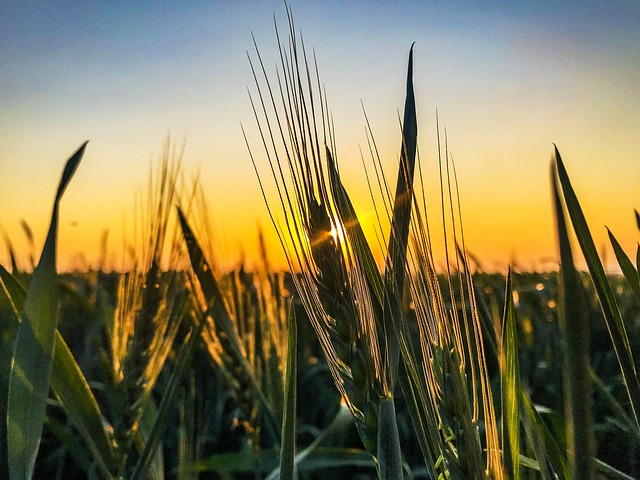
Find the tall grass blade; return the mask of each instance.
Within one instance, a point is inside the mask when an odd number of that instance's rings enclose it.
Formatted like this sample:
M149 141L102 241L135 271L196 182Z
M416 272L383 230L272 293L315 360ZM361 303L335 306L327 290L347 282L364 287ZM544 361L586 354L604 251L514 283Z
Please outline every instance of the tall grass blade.
M115 458L111 438L108 432L101 412L97 402L91 390L74 357L60 333L56 330L54 354L51 376L51 388L63 408L91 451L94 461L101 472L104 478L112 478L110 470L115 464ZM24 307L27 292L8 271L0 265L0 282L10 303L13 307L17 325L20 321L18 314Z
M623 250L616 238L609 229L607 229L608 235L614 251L617 260L622 272L638 301L640 302L640 277L636 269L630 259Z
M50 384L56 332L58 303L57 290L56 256L59 202L84 153L86 141L67 162L55 198L50 227L38 265L34 272L21 316L22 321L17 332L10 375L7 412L7 438L9 472L11 480L31 479L33 473L43 427Z
M409 228L411 221L411 209L413 197L413 188L417 143L417 124L415 100L413 85L413 44L409 55L404 113L400 159L400 166L398 172L394 204L385 269L384 284L385 297L384 301L383 322L385 335L387 360L391 387L395 386L400 355L399 339L400 324L402 313L402 302L407 265L407 255Z
M144 455L144 451L158 418L158 407L154 398L150 397L146 402L139 419L136 431L132 432L133 446L140 455ZM147 468L147 476L148 480L165 480L164 472L165 470L164 451L160 443L151 454L152 457ZM162 390L163 395L165 390Z
M561 301L560 322L561 331L564 342L564 359L563 374L565 397L565 408L569 465L573 477L587 480L595 478L594 464L593 460L595 451L592 431L593 415L591 411L592 395L589 373L589 323L583 296L583 288L573 262L573 257L568 235L563 206L559 194L556 169L552 170L553 193L561 267Z
M22 285L0 263L0 284L1 290L5 295L10 311L14 314L15 321L12 321L11 316L5 321L1 329L2 339L0 343L0 460L0 477L8 477L7 450L7 445L6 441L8 389L9 381L11 370L11 361L13 354L13 346L19 323L19 314L23 307L26 295L26 291ZM15 275L19 274L18 269L12 268Z
M205 321L201 320L199 325L193 327L192 331L185 338L176 358L175 365L163 394L156 418L151 431L130 480L138 480L144 478L148 478L148 471L158 448L170 419L171 408L173 407L173 401L178 385L183 373L192 357L194 348L197 343Z
M558 177L568 212L580 246L596 289L607 326L621 370L631 405L635 422L640 426L640 385L626 329L611 287L608 282L585 218L559 153L556 147L555 152Z
M503 449L505 453L506 467L509 477L515 480L520 480L520 428L519 399L520 385L517 336L515 309L513 297L511 271L509 270L507 277L507 282L505 294L505 307L503 319L503 325L501 353L501 363L503 442Z
M288 338L287 361L285 389L285 399L283 415L280 457L280 476L281 480L293 480L295 477L295 466L296 438L297 372L297 324L294 306L290 301L287 326L288 328Z

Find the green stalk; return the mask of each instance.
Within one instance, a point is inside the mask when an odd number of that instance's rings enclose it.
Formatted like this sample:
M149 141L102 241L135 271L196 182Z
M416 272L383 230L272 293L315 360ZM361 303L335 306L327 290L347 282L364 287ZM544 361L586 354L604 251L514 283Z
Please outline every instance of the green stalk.
M505 308L503 318L503 327L500 352L501 362L502 423L503 427L503 446L506 468L512 480L520 480L520 417L519 406L520 380L518 362L518 351L515 308L513 298L511 271L509 269L505 294Z
M380 399L378 431L377 440L378 478L381 480L397 480L402 479L402 460L394 401L393 397Z
M296 383L297 371L297 325L294 307L292 301L289 306L288 325L288 339L287 362L285 392L285 401L283 415L280 457L280 480L293 480L295 476L296 426L296 406L297 402L296 393L297 381Z

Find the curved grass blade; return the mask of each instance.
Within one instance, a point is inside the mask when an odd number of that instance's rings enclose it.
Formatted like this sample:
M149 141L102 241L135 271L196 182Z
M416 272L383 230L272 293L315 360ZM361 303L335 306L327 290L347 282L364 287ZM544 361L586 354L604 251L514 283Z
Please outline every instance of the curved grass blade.
M99 406L86 380L72 354L60 333L56 331L56 338L53 365L51 377L51 387L65 411L86 442L104 478L112 478L109 467L117 464L110 436L107 432Z
M617 260L622 272L635 295L638 301L640 302L640 277L638 272L629 258L623 250L619 243L610 230L607 228L608 235L614 251Z
M4 292L10 310L13 312L14 316L9 315L1 329L2 339L0 343L0 459L0 478L7 478L8 474L6 432L7 424L6 419L8 395L7 396L9 382L11 361L13 354L13 346L19 323L19 314L23 307L26 294L24 287L0 264L0 291ZM18 275L17 269L14 269L15 274Z
M53 361L58 309L56 259L59 202L84 153L86 141L72 156L67 162L55 198L50 227L38 265L34 272L21 315L21 321L16 337L9 384L7 412L7 425L8 437L7 441L9 474L11 480L31 479L33 473L43 427L51 378L51 370Z
M640 443L640 431L637 426L629 416L622 406L593 369L590 369L589 373L595 389L608 404L616 419L620 424L622 429L627 431L630 435L634 435L636 437L636 441Z
M640 381L638 377L626 329L611 287L608 282L585 218L557 148L555 150L557 174L570 218L600 301L605 320L617 357L630 401L635 422L640 426Z
M285 401L283 413L282 432L282 439L280 453L280 480L293 480L295 475L296 427L296 408L297 400L296 395L297 384L296 380L297 376L297 324L295 312L292 301L289 305L288 324L288 338L287 361L285 389Z
M109 466L115 465L115 457L110 436L107 432L99 406L84 376L62 336L56 331L53 365L51 373L51 387L68 416L87 444L93 456L95 463L100 470L104 478L111 478ZM9 272L0 265L0 283L14 310L17 325L20 321L19 313L23 309L27 292Z
M565 396L565 412L567 427L567 437L569 465L573 477L587 480L595 478L595 472L593 459L595 450L592 431L593 415L591 410L592 390L589 375L589 323L583 296L583 288L573 262L573 257L569 240L563 207L559 194L555 168L552 172L553 192L561 266L561 295L560 325L564 344L564 362L563 373Z
M600 460L596 459L595 461L598 472L602 474L604 478L615 480L637 480L632 477L618 470L612 466Z

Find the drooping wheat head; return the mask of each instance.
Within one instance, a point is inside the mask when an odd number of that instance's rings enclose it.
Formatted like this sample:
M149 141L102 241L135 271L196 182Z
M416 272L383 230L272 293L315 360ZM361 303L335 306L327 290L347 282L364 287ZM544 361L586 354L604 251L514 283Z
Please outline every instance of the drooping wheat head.
M294 284L319 339L336 385L356 420L365 447L375 456L377 451L378 410L381 398L392 397L393 387L389 369L384 367L386 357L380 341L377 320L381 315L381 302L375 297L365 271L366 266L349 232L349 226L339 211L349 200L342 188L335 160L336 154L330 118L324 96L319 86L317 71L312 75L303 43L298 44L291 16L289 11L289 40L286 46L281 43L277 32L281 64L277 72L277 85L271 84L256 45L257 63L249 58L257 88L257 99L251 99L284 219L280 219L272 209L266 196L267 205L293 274Z

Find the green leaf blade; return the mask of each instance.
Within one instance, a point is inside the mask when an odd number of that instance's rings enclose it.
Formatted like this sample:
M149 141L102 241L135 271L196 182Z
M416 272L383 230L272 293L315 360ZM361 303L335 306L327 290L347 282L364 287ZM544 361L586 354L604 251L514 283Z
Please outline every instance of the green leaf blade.
M51 388L58 398L65 411L87 444L97 465L105 478L111 478L110 468L116 464L115 456L111 437L107 431L99 406L89 386L76 361L60 333L56 331L56 340L51 378Z
M508 271L505 299L505 308L503 318L503 329L501 355L502 399L502 408L504 435L504 445L505 457L510 457L510 462L506 462L510 477L516 480L520 479L520 428L519 393L521 388L519 370L516 320L512 286L511 271Z
M387 352L387 357L389 384L392 390L396 383L400 352L399 339L400 335L401 301L403 296L406 271L406 262L413 195L413 187L417 145L417 120L415 100L413 85L413 44L409 56L407 74L406 97L405 101L400 159L391 224L384 279L384 305L382 322L385 334L386 347L382 350Z
M567 209L580 246L584 256L597 293L605 320L621 370L632 408L635 422L640 426L640 382L638 378L629 340L618 306L598 254L584 215L560 155L556 147L555 152L557 171L557 176L559 180Z
M50 384L54 352L58 302L57 291L56 255L59 202L83 155L86 145L86 141L67 162L58 189L55 201L49 230L38 266L34 272L21 315L21 321L16 337L10 377L7 410L7 425L8 437L7 441L9 474L11 480L31 479L33 473L43 427Z
M638 272L629 258L623 250L621 246L615 237L609 229L607 229L608 235L614 251L617 260L622 272L638 301L640 302L640 277Z
M567 435L569 466L574 478L589 479L595 478L595 466L593 461L595 450L592 430L593 416L591 409L591 398L592 390L589 375L589 321L583 296L583 288L573 262L573 257L566 224L563 205L560 196L557 179L558 169L551 172L561 268L561 298L560 324L564 345L564 361L563 374L565 397L565 413L567 420ZM585 233L579 233L574 220L574 228L577 234L584 237ZM566 188L563 188L565 199L568 205ZM575 214L575 202L573 206Z

